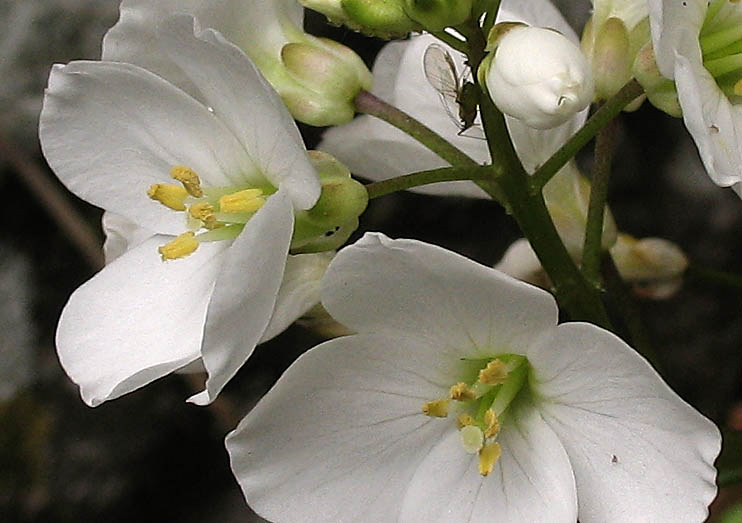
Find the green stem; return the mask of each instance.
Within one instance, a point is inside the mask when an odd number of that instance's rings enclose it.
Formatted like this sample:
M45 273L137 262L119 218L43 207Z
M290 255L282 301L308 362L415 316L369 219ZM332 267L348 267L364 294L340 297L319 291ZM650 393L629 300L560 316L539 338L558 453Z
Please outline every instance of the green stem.
M503 115L496 108L489 97L484 95L481 102L482 119L491 149L492 156L501 160L495 168L495 175L499 186L507 197L512 213L524 234L531 244L545 270L554 284L557 301L570 315L573 320L585 320L607 328L610 323L599 293L588 284L570 256L559 236L540 192L533 194L529 192L528 176L518 159L508 134Z
M588 284L570 256L557 232L540 190L530 192L529 178L516 153L502 113L497 109L488 94L484 91L480 97L480 112L493 162L493 177L507 199L509 210L536 253L544 269L554 284L557 302L569 313L573 320L584 320L609 328L610 322L599 293ZM485 55L486 41L483 34L479 31L469 37L469 60L476 78L478 67Z
M630 294L630 290L622 279L613 259L609 253L603 257L602 270L608 294L613 298L631 338L632 346L653 365L656 369L660 370L659 360L643 321L641 312Z
M431 33L437 38L458 51L465 54L467 49L465 42L449 34L444 31L436 31Z
M602 236L606 201L611 170L611 166L615 145L616 126L614 121L610 121L599 131L596 139L594 165L588 209L582 260L582 271L586 279L597 288L601 287L600 264L602 252Z
M453 166L460 167L476 167L480 165L455 146L419 121L395 107L385 102L367 91L361 91L354 101L358 111L378 118L401 130L435 153L441 158ZM472 180L488 194L502 205L507 208L507 203L500 189L493 180L481 180Z
M491 168L485 166L478 166L474 167L450 167L417 172L365 185L370 200L399 191L434 183L468 180L481 180L490 177Z
M631 102L643 93L643 87L635 80L631 80L615 95L610 99L597 111L592 115L581 129L531 176L530 185L532 193L540 192L549 180L596 135L598 131L602 128L617 115Z
M733 273L726 272L699 266L695 264L691 264L686 271L686 276L695 279L723 285L742 290L742 275Z
M479 165L461 150L420 122L404 112L380 99L368 91L362 90L354 100L357 111L374 116L381 119L403 131L435 153L442 159L455 166L474 166Z

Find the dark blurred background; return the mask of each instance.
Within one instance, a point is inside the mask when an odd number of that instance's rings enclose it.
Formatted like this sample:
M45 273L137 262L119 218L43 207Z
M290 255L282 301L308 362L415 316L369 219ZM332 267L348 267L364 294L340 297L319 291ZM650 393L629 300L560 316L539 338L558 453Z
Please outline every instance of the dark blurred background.
M101 212L66 192L46 166L39 150L35 129L43 90L51 63L98 57L102 35L117 19L118 0L0 0L0 240L0 522L157 521L202 522L262 521L247 508L230 471L222 439L299 354L323 339L307 327L295 326L259 348L214 406L200 409L183 401L200 387L192 377L170 376L129 395L93 409L86 407L59 365L54 348L55 324L69 294L99 269L102 238L99 226ZM742 201L729 190L717 189L707 177L681 121L645 107L620 119L618 148L609 200L620 230L639 236L660 236L674 241L684 249L694 265L742 273ZM740 341L742 342L741 291L698 278L688 278L680 292L670 300L637 304L659 356L665 378L680 395L720 425L742 429ZM433 242L492 266L519 233L516 225L494 202L396 194L371 203L357 235L368 229ZM307 30L341 40L359 51L370 65L382 43L327 25L319 14L307 16ZM587 15L589 1L560 2L578 31ZM735 489L724 489L715 513L739 498ZM322 130L301 126L310 149L317 142ZM579 159L589 169L589 151Z

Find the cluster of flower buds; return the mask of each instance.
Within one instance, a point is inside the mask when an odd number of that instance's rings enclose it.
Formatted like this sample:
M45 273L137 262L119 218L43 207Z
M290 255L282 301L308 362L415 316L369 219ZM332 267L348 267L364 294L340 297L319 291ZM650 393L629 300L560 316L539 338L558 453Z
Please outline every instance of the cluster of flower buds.
M447 27L460 24L471 18L472 8L472 0L300 0L304 6L324 14L333 23L342 24L360 32L374 36L388 39L402 37L413 31L439 31Z

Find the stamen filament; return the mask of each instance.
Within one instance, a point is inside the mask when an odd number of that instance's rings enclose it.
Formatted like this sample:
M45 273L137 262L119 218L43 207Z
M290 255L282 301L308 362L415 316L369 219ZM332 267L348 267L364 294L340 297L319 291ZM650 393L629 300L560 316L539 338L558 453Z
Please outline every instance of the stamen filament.
M490 407L495 413L500 418L522 387L527 377L528 371L528 365L525 364L526 359L522 358L517 367L511 369L507 380L499 389Z
M742 53L736 54L703 62L704 66L712 76L717 77L729 73L738 69L742 69Z
M204 232L197 236L198 241L203 242L208 242L235 239L244 228L244 224L231 224Z
M704 54L711 53L728 46L742 39L742 25L734 24L734 25L726 29L714 32L700 37L699 39L703 55Z

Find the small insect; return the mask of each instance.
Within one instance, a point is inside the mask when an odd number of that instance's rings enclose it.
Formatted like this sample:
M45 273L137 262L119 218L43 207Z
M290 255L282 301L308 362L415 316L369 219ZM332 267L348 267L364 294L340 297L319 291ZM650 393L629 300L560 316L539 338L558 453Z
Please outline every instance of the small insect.
M479 99L479 91L476 85L470 81L470 74L465 73L459 74L454 60L449 51L437 44L431 44L425 51L423 58L423 70L428 83L435 89L447 114L459 129L459 135L480 138L484 138L483 132L475 122L477 115L477 106Z

